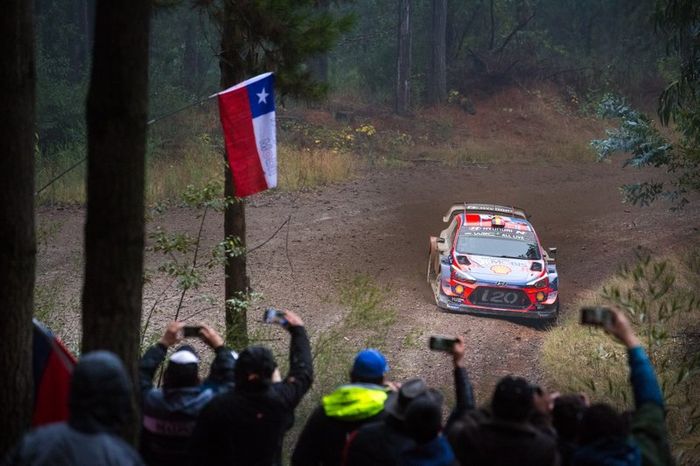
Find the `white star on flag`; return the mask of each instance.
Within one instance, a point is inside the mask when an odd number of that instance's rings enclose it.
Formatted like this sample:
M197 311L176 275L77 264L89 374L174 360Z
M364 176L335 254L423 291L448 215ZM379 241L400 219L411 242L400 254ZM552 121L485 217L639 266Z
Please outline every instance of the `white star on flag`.
M263 88L261 92L255 94L257 95L259 99L258 103L267 103L266 100L267 96L269 96L269 93L266 93L265 88Z

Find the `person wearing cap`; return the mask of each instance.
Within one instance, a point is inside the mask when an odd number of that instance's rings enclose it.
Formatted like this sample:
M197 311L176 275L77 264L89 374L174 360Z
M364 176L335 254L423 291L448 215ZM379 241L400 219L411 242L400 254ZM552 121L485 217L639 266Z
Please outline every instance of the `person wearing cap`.
M390 368L383 354L375 349L364 349L356 355L350 374L350 383L339 387L331 393L323 397L321 405L316 408L309 418L296 444L292 458L292 466L337 466L341 465L343 448L349 434L363 425L380 419L384 413L384 404L388 396L385 377Z
M142 399L142 425L140 450L146 462L150 465L161 465L172 464L181 461L199 414L203 408L215 395L233 382L233 372L235 361L232 351L224 345L223 338L213 329L206 325L200 325L199 336L216 353L210 369L210 375L204 384L199 381L199 365L200 359L195 349L189 345L182 345L173 352L164 371L162 388L154 387L153 380L155 373L166 357L168 348L182 341L184 322L172 322L167 327L159 342L149 348L144 354L139 363L139 374Z
M446 438L442 433L442 414L443 398L441 394L428 392L427 396L422 396L411 402L407 409L405 423L407 433L415 443L413 447L402 452L398 463L402 466L458 466L457 461L451 446Z
M345 447L343 464L347 466L355 466L419 464L422 459L427 461L421 464L430 464L430 459L436 460L436 464L450 464L451 449L446 445L445 439L435 437L442 426L439 421L430 423L427 418L421 417L428 411L433 412L436 404L441 412L442 396L438 391L428 387L423 379L413 378L403 383L397 392L391 392L385 403L385 415L382 420L366 424L350 435ZM463 337L457 337L456 342L448 354L452 357L456 404L447 420L447 425L474 407L473 392L464 363L465 345Z
M490 416L483 418L464 416L449 428L448 438L460 463L478 466L504 466L508 465L529 466L559 466L559 456L555 439L531 423L531 418L535 409L536 388L523 378L509 375L501 379L496 386L492 399Z
M94 351L82 355L72 373L69 392L69 418L67 422L59 422L45 425L26 434L17 446L4 460L0 456L0 463L7 466L89 465L94 466L143 466L143 461L136 451L119 436L134 417L131 401L132 386L123 363L115 354L107 351Z
M293 426L295 409L312 384L313 373L310 343L301 319L293 311L283 311L284 319L280 323L291 335L289 358L289 373L280 381L275 381L274 376L277 364L269 348L258 346L249 347L241 352L235 366L235 385L233 389L214 399L201 413L194 431L188 451L189 463L195 465L233 464L251 466L280 466L282 459L282 444L285 433Z

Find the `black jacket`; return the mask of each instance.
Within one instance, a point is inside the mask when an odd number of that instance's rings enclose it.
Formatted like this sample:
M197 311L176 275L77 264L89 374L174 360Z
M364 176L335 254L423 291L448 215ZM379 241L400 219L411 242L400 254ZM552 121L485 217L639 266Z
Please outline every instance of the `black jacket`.
M102 350L83 355L76 366L72 377L69 397L70 417L68 423L58 423L39 428L27 434L13 452L6 459L6 465L58 466L79 465L110 466L144 465L137 452L129 445L119 438L116 434L129 419L131 412L130 396L131 387L125 370L121 361L113 354Z
M307 334L303 327L290 327L289 331L291 335L290 350L290 369L284 381L270 385L267 389L257 392L249 392L237 387L211 401L200 414L189 448L189 460L192 465L218 464L256 466L280 465L283 437L294 423L294 410L310 387L313 375L311 351Z
M491 418L477 420L466 416L453 424L448 433L449 439L457 458L462 465L475 466L559 466L559 459L557 445L554 438L527 422L520 423L503 421Z
M165 465L174 464L182 460L187 448L187 444L192 433L199 413L214 396L233 383L233 369L235 361L230 349L224 346L217 348L210 370L210 375L201 386L170 388L153 388L153 376L166 357L167 347L159 343L148 349L139 362L139 373L142 402L142 425L140 451L148 465ZM220 380L212 381L212 375L224 376Z
M383 404L386 397L386 389L377 385L351 384L340 387L335 391L324 398L324 403L315 409L309 418L297 442L292 458L292 466L340 466L342 459L342 452L349 434L365 424L380 420L384 414ZM336 405L332 405L334 396L339 398L340 412L333 412ZM378 397L363 397L367 393L379 395Z
M403 422L388 414L382 421L366 424L349 437L345 452L344 466L391 466L401 464L402 457L410 456L409 450L416 450L417 444L407 435ZM454 379L456 398L456 403L448 420L448 425L455 423L463 414L474 407L473 390L466 371L462 366L454 369Z

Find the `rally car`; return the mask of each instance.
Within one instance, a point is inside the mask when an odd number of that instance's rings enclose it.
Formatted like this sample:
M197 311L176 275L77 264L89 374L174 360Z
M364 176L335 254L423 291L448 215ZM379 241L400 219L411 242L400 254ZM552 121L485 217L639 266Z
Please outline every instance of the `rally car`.
M449 226L437 237L431 237L427 276L428 282L432 287L438 307L448 311L495 315L504 315L549 320L555 320L559 310L558 287L558 276L554 259L556 248L546 250L542 247L525 211L514 207L488 204L454 204L442 219Z

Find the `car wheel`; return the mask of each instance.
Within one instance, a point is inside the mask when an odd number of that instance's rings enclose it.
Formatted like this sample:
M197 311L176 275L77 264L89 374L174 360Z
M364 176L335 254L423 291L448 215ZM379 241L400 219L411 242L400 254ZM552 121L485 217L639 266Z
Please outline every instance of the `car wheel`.
M560 305L558 300L555 313L552 316L542 320L541 323L540 327L545 330L553 327L556 326L557 321L559 317L560 311Z

